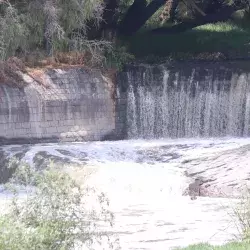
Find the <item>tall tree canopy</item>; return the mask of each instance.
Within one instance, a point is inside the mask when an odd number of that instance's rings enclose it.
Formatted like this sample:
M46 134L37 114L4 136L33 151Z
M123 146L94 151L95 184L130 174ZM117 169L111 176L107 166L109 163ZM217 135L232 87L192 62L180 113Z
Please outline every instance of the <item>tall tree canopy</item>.
M15 54L17 50L25 51L40 48L46 49L48 55L52 55L55 50L73 50L98 49L109 44L103 40L112 40L116 35L131 36L140 30L152 16L159 14L158 26L148 32L155 34L169 34L183 31L208 23L228 20L235 11L243 9L249 10L249 0L139 0L36 0L0 0L0 58L4 59L11 55ZM170 27L164 26L165 22L171 22Z
M29 0L25 1L11 0L0 0L0 55L2 59L11 54L20 46L23 50L28 49L45 46L49 55L52 55L54 49L62 49L69 46L73 48L81 50L83 47L87 46L85 37L87 35L89 23L93 23L93 26L98 26L103 19L104 9L105 5L102 0L66 0ZM81 32L75 32L80 28Z
M165 13L167 12L169 20L173 22L175 19L175 15L183 16L180 21L175 27L175 25L170 29L165 27L159 28L154 30L155 33L166 33L181 32L194 27L208 23L210 23L228 20L235 11L243 9L249 9L249 0L200 0L196 1L192 0L153 0L149 1L149 3L145 0L134 0L133 4L129 7L127 12L123 20L120 24L119 30L121 34L127 35L131 35L138 31L146 22L153 14L165 5L166 5ZM188 17L186 14L186 17L184 13L188 13ZM185 6L183 9L183 4Z

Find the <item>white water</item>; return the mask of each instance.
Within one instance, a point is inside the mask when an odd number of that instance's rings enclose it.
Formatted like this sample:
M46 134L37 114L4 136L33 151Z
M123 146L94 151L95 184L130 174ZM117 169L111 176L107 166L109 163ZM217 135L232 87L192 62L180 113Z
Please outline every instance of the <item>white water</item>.
M114 212L115 222L113 227L103 226L100 229L111 233L114 239L118 238L121 249L128 250L133 249L164 250L179 246L186 246L193 243L206 242L213 244L222 244L233 239L239 233L235 225L235 219L232 215L232 209L236 203L236 199L199 197L195 200L191 200L189 196L182 196L183 192L192 180L185 175L185 171L189 170L189 166L182 162L192 159L201 159L205 157L222 156L229 152L233 156L243 146L250 144L249 139L228 139L186 140L178 139L174 140L137 140L125 141L57 144L33 145L23 159L32 164L35 154L42 151L46 151L53 155L61 157L67 157L72 162L80 162L84 159L85 165L80 169L68 168L69 172L85 185L89 185L100 191L104 192L110 200L110 209ZM249 184L244 181L250 175L248 156L242 154L240 159L243 165L240 170L241 175L233 177L229 173L227 177L225 168L217 167L213 174L215 178L223 176L223 183L216 182L216 185L226 185L230 183L230 178L235 180L240 184ZM232 166L234 162L232 158L224 157L221 163ZM57 150L67 150L71 156L65 154ZM5 151L11 151L12 146L6 146ZM109 249L106 247L96 246L95 249ZM196 166L197 171L204 166ZM208 173L204 172L205 178Z
M226 75L231 71L223 70L219 74L216 70L206 69L205 77L203 70L198 67L185 73L180 70L176 72L172 69L162 66L155 67L145 66L127 72L125 81L128 85L127 96L127 118L126 116L128 138L132 139L137 138L177 138L237 136L250 136L250 121L249 117L250 111L250 83L249 75L244 73L238 74L231 72L231 75L223 78L223 74Z
M116 233L122 249L155 249L164 250L179 246L186 246L190 244L202 242L208 242L212 244L222 244L230 240L235 239L239 233L235 225L236 220L233 216L232 208L235 208L236 200L232 199L200 197L196 200L191 200L190 197L183 197L182 193L190 181L184 176L185 167L180 163L185 159L199 158L234 149L249 143L249 140L205 140L201 141L197 140L189 141L176 140L146 141L131 141L111 143L105 143L95 144L95 146L103 147L104 154L99 154L97 149L95 158L103 161L95 173L88 179L88 184L106 192L111 202L111 208L114 212L116 217L115 225L111 232ZM135 153L135 149L144 151L145 155L139 160ZM173 159L165 154L170 152L179 154L181 158ZM180 149L177 145L188 145L187 148ZM167 149L158 149L162 146L171 146ZM90 146L88 150L93 150ZM153 153L151 149L156 149ZM152 159L155 155L157 159Z

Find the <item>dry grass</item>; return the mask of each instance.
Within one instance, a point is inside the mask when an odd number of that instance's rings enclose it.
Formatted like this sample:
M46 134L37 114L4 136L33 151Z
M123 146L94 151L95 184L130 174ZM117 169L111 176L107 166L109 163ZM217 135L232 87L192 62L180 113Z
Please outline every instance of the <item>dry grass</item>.
M6 61L0 61L0 83L4 83L13 86L18 87L22 87L26 84L25 83L23 80L21 75L26 72L26 69L24 63L19 59L15 57L11 57Z
M48 87L45 77L45 73L46 69L68 69L78 67L87 67L89 59L92 56L86 52L56 52L53 57L46 57L43 52L39 51L35 51L31 53L21 57L20 58L14 57L9 58L7 61L0 61L0 84L6 84L13 87L17 87L21 88L28 84L23 81L22 73L26 73L38 83L45 87Z
M43 86L46 88L49 88L49 86L46 80L45 75L45 69L42 69L37 68L33 69L29 69L26 71L28 71L27 73L34 81Z
M87 61L89 56L87 52L78 52L74 51L70 52L55 52L53 56L54 57L48 57L41 51L35 51L21 58L27 68L56 68L64 66L85 65Z

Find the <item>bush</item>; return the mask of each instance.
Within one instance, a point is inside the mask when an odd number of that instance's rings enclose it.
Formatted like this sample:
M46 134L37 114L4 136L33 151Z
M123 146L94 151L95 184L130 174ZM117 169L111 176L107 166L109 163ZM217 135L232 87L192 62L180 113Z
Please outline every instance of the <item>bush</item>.
M240 201L238 205L239 206L235 208L233 212L234 216L235 217L237 218L237 222L235 223L238 229L238 230L242 237L242 240L246 241L250 243L250 195L249 197L250 193L248 189L247 195L244 196Z
M11 181L6 187L13 192L14 196L10 210L6 215L2 215L0 219L0 250L15 249L31 249L52 250L74 249L78 246L81 250L84 244L90 246L96 242L100 242L101 238L101 234L96 231L96 226L98 222L113 223L113 215L108 209L108 201L103 194L95 195L95 190L85 189L78 185L69 175L51 167L42 172L36 172L27 165L21 165L17 170ZM86 198L96 196L99 207L99 213L86 208ZM32 185L31 190L23 200L18 195L17 184L27 188Z
M122 70L124 65L131 62L135 59L134 55L131 54L127 52L127 50L126 46L117 46L112 49L113 50L108 50L106 54L106 62L105 66L110 68L114 68L118 70Z

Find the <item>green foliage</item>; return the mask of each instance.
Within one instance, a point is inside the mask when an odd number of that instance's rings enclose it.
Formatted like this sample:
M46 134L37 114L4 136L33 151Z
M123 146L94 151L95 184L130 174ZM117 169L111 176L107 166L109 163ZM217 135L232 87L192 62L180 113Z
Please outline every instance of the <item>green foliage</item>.
M134 55L130 54L127 50L126 46L117 46L111 50L107 51L106 60L106 64L105 66L113 68L115 68L118 70L122 70L124 65L130 63L131 61L135 59Z
M249 189L247 189L247 191L239 201L236 207L232 207L233 211L231 215L235 225L238 231L241 241L239 242L231 242L227 244L220 246L214 246L207 244L201 244L191 245L185 248L179 248L179 250L233 250L249 250L250 248L250 196Z
M96 27L102 19L103 7L102 0L98 0L94 1L90 0L71 0L67 1L61 0L45 0L41 1L37 0L32 0L19 3L11 3L7 1L0 1L0 59L5 59L10 56L14 56L18 48L27 53L36 49L44 46L45 37L52 48L52 53L55 51L70 51L72 50L81 51L82 47L78 40L82 40L85 45L84 49L92 49L92 45L96 46L97 41L88 41L86 33L89 27L89 23L93 23ZM101 42L100 49L103 47L103 42ZM72 32L77 29L79 31Z
M108 209L108 201L103 194L96 195L94 190L85 189L80 186L66 174L57 169L51 167L42 172L36 172L24 163L16 172L11 182L8 186L16 195L12 202L10 212L0 217L0 250L17 249L24 250L29 249L54 250L73 249L76 247L80 247L86 244L90 246L94 243L100 241L101 236L96 229L96 222L102 221L112 225L113 216ZM18 197L18 193L14 186L17 184L27 186L33 185L34 189L26 198L22 199ZM99 204L99 213L86 209L86 198L96 196Z
M12 52L16 50L19 45L22 44L25 48L26 42L26 37L28 33L26 26L22 24L22 21L23 15L19 15L17 10L11 5L9 4L4 5L6 6L1 6L1 2L0 4L1 10L2 13L0 17L0 60L4 60L5 59L12 54Z
M242 236L242 239L250 244L250 194L248 189L246 195L243 195L243 196L240 200L239 204L237 206L233 211L233 215L237 218L237 223L235 223L239 232Z
M161 23L159 17L162 12L165 5L158 9L135 36L126 39L125 43L120 45L116 44L113 49L113 44L109 41L100 39L102 32L97 32L99 27L103 27L103 14L105 10L105 4L109 1L97 0L32 0L24 1L10 0L0 1L0 60L5 60L9 57L18 55L23 58L31 57L35 51L44 52L46 47L47 55L54 57L57 52L79 52L89 54L88 59L91 65L102 65L105 60L105 54L109 55L105 63L112 65L117 64L116 68L120 69L124 63L131 61L134 58L130 55L135 55L136 58L151 57L184 58L183 53L189 53L193 55L204 52L233 51L234 54L239 52L243 54L249 51L249 27L244 27L229 22L203 26L180 34L155 36L147 30L163 26L172 26L172 23ZM193 13L193 6L190 1L178 1L177 13L175 22L190 20L190 17L194 18ZM119 6L117 13L119 22L121 21L134 0L118 0ZM246 20L249 13L249 6L247 6L247 0L237 1L245 8L238 16L243 16ZM203 10L209 1L198 2L195 4ZM99 40L89 40L88 37L99 37ZM226 4L231 4L235 1L225 1ZM146 0L149 3L153 0ZM126 43L127 50L124 49ZM249 17L247 24L249 26Z
M240 243L229 243L225 245L221 246L214 246L207 244L199 244L190 246L186 248L180 248L183 250L249 250L250 248L250 244L246 242L241 242L243 243L238 242Z
M128 44L128 51L136 56L136 58L143 59L150 57L154 57L180 59L190 59L200 53L207 53L222 52L228 54L229 58L232 57L234 58L238 56L246 56L249 49L249 43L250 31L249 27L242 26L231 22L224 22L226 23L207 24L186 32L170 35L154 35L149 32L145 32L139 33L132 37L126 40L126 44Z

